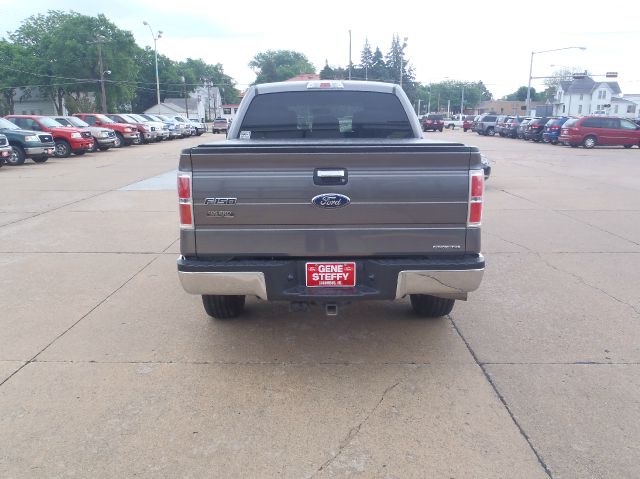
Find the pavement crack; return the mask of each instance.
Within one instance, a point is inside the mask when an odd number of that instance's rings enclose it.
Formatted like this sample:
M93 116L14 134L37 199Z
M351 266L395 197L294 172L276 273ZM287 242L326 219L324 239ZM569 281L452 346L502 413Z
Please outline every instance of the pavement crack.
M45 351L59 339L66 334L94 311L124 287L161 256L155 256L119 286L100 301L93 307L67 328L59 334L19 368L6 378L0 382L0 387L4 384L29 364L36 361L39 355Z
M378 402L364 418L355 426L350 429L344 439L339 444L337 453L325 461L309 478L310 479L314 477L327 468L340 457L345 448L350 445L353 440L359 433L362 427L377 410L381 405L387 395L403 381L401 380L391 385L384 390Z
M572 220L588 226L593 228L597 230L608 234L620 239L638 246L640 246L640 243L610 231L606 229L579 218L577 218L568 214L563 210L553 210L554 212Z
M508 405L506 400L499 390L486 369L484 363L480 362L475 352L458 327L455 321L451 315L447 315L454 329L465 345L467 349L482 372L491 387L513 422L535 456L540 465L549 478L553 479L552 473L541 455L535 447L525 430L520 424Z
M553 264L543 257L541 253L536 253L536 256L546 265L550 268L558 272L569 275L575 279L580 283L605 295L611 299L630 308L640 317L640 309L637 307L613 295L601 288L588 282L583 278L577 274L570 271L565 270Z

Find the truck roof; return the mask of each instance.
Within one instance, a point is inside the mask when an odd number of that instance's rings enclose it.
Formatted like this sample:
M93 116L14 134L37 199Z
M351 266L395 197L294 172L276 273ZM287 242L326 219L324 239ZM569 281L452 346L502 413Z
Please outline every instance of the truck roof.
M257 94L280 92L301 91L306 91L310 89L322 90L325 89L330 90L335 89L353 91L367 91L387 93L394 93L396 88L400 88L398 85L387 83L367 81L343 80L314 80L312 81L296 81L258 84L253 87ZM329 86L320 86L322 85L331 85Z

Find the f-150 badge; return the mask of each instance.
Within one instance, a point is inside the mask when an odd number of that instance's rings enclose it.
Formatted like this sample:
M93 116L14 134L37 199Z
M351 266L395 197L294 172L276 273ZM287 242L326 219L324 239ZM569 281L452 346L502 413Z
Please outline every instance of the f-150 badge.
M323 208L333 209L342 207L347 206L350 202L350 198L346 196L341 194L328 193L316 196L312 199L312 204L318 207Z
M237 198L205 198L204 203L206 205L235 205L237 202Z

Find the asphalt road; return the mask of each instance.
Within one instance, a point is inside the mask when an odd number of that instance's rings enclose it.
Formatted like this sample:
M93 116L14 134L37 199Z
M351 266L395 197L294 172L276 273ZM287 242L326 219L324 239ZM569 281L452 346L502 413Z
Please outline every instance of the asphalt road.
M246 318L218 323L206 317L199 298L183 293L177 278L177 202L172 178L180 148L223 137L219 135L176 141L0 169L0 478L110 477L261 477L502 478L640 478L640 150L616 148L585 150L488 137L458 131L426 134L428 138L459 140L478 145L494 164L487 188L483 246L488 265L482 287L465 302L458 302L450 317L430 322L411 316L408 302L355 304L333 318L319 312L289 313L286 305L249 300Z

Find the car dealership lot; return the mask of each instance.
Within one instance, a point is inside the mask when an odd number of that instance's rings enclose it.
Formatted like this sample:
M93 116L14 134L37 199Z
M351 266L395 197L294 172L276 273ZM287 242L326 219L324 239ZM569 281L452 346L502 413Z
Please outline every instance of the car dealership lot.
M640 247L640 150L617 148L574 149L453 131L425 133L426 138L463 141L479 146L492 161L492 178L488 181L483 232L487 269L481 289L455 306L450 318L426 322L411 315L408 302L353 304L336 317L326 317L318 308L309 313L289 313L287 306L250 300L246 317L218 323L205 315L199 298L183 293L177 278L177 200L170 174L181 148L224 137L214 135L0 169L0 477L280 477L633 478L640 476Z

